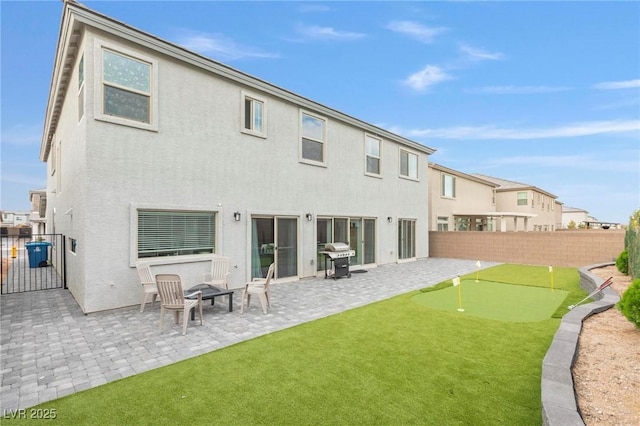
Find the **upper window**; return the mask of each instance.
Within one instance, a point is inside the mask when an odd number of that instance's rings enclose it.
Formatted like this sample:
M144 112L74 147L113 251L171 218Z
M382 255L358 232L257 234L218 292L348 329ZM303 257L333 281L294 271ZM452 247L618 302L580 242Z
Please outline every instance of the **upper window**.
M528 193L526 192L518 192L517 195L517 205L527 205L528 203Z
M266 105L264 100L259 98L242 93L242 132L265 137L266 135L266 125L265 121Z
M400 176L413 179L418 179L418 156L415 154L404 150L400 150Z
M97 66L101 73L101 78L96 79L96 118L102 120L150 130L157 130L157 62L134 53L96 41Z
M141 61L104 49L103 54L104 114L125 118L146 123L150 123L150 77L151 65Z
M319 165L325 165L326 161L326 119L303 112L301 114L301 161Z
M365 138L365 153L366 173L379 176L381 173L381 140L372 136L366 135Z
M454 176L446 174L442 174L442 181L441 196L448 198L455 198L456 195L455 186L456 181Z
M189 255L215 252L215 234L216 212L173 211L138 210L137 252L139 258L163 256L172 256Z
M78 66L78 120L81 120L84 115L84 95L85 91L84 86L84 53L80 59Z

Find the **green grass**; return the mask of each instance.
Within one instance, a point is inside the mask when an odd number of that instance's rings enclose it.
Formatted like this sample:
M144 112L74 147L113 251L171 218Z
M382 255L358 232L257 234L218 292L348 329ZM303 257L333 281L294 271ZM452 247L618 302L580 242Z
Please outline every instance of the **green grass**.
M345 425L437 424L446 425L541 424L540 383L541 363L560 321L553 317L539 322L517 323L462 316L457 313L438 310L410 301L417 291L245 342L201 356L46 403L36 408L55 408L59 424L204 424ZM481 278L543 287L543 275L525 266L503 265L480 272ZM583 297L579 289L577 270L556 270L555 287Z

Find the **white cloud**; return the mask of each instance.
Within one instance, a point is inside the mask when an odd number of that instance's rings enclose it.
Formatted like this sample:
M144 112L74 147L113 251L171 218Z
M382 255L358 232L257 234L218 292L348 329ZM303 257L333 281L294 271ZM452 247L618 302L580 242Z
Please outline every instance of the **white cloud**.
M188 49L201 54L211 56L226 61L247 58L276 58L280 55L264 51L261 49L243 45L236 42L232 39L221 34L213 34L188 30L181 30L179 35L176 38L176 43Z
M361 39L367 36L363 33L353 32L336 30L332 27L325 27L313 25L309 26L301 24L297 24L295 29L297 33L301 35L304 39L317 40L331 40L344 41Z
M302 13L310 13L327 12L331 10L328 6L320 4L303 4L297 9Z
M487 87L476 88L467 90L468 93L487 94L526 94L549 93L562 92L571 90L571 87L556 86L558 87L548 86L485 86Z
M601 90L629 89L630 88L640 88L640 79L635 80L619 81L604 82L598 83L592 86L593 88Z
M576 123L556 127L544 128L501 128L494 126L465 126L429 129L416 129L408 130L402 133L410 137L423 137L445 139L480 140L524 140L535 139L564 138L640 131L640 120L616 120L614 121L600 121Z
M410 21L392 21L385 27L389 30L403 34L415 39L423 43L432 43L435 36L448 30L442 27L428 27L416 22Z
M466 55L467 58L475 61L494 60L500 60L504 59L504 55L499 52L491 52L481 49L473 47L467 44L459 44L459 51Z
M41 142L43 128L41 124L26 125L18 124L6 129L3 128L1 138L3 145L6 144L26 146L31 145L39 145Z
M453 78L449 75L440 67L433 65L427 65L426 67L406 78L403 82L406 85L417 91L423 91L427 90L434 85Z

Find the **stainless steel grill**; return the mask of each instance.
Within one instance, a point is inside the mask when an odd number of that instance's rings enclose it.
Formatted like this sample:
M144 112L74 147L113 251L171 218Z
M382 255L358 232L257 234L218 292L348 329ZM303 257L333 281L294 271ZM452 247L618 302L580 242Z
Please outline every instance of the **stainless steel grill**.
M326 250L319 252L325 256L325 279L331 276L335 279L342 277L351 277L351 274L349 270L350 262L350 257L355 256L355 251L350 249L348 245L344 243L336 242L338 243L328 243L324 246ZM328 268L328 262L331 262L332 268Z

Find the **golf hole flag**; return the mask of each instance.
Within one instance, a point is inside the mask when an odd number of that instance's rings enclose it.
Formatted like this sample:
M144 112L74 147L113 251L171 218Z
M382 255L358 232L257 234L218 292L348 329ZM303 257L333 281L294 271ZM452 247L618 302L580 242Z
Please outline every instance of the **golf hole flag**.
M461 292L460 277L458 276L452 279L452 280L454 287L458 287L458 309L456 309L460 312L463 312L464 310L462 306Z
M585 301L603 290L608 287L613 283L612 278L614 277L610 277L605 281L596 289L592 292L586 297L579 302L574 305L572 305L568 306L569 311L570 310L576 307L581 304Z

